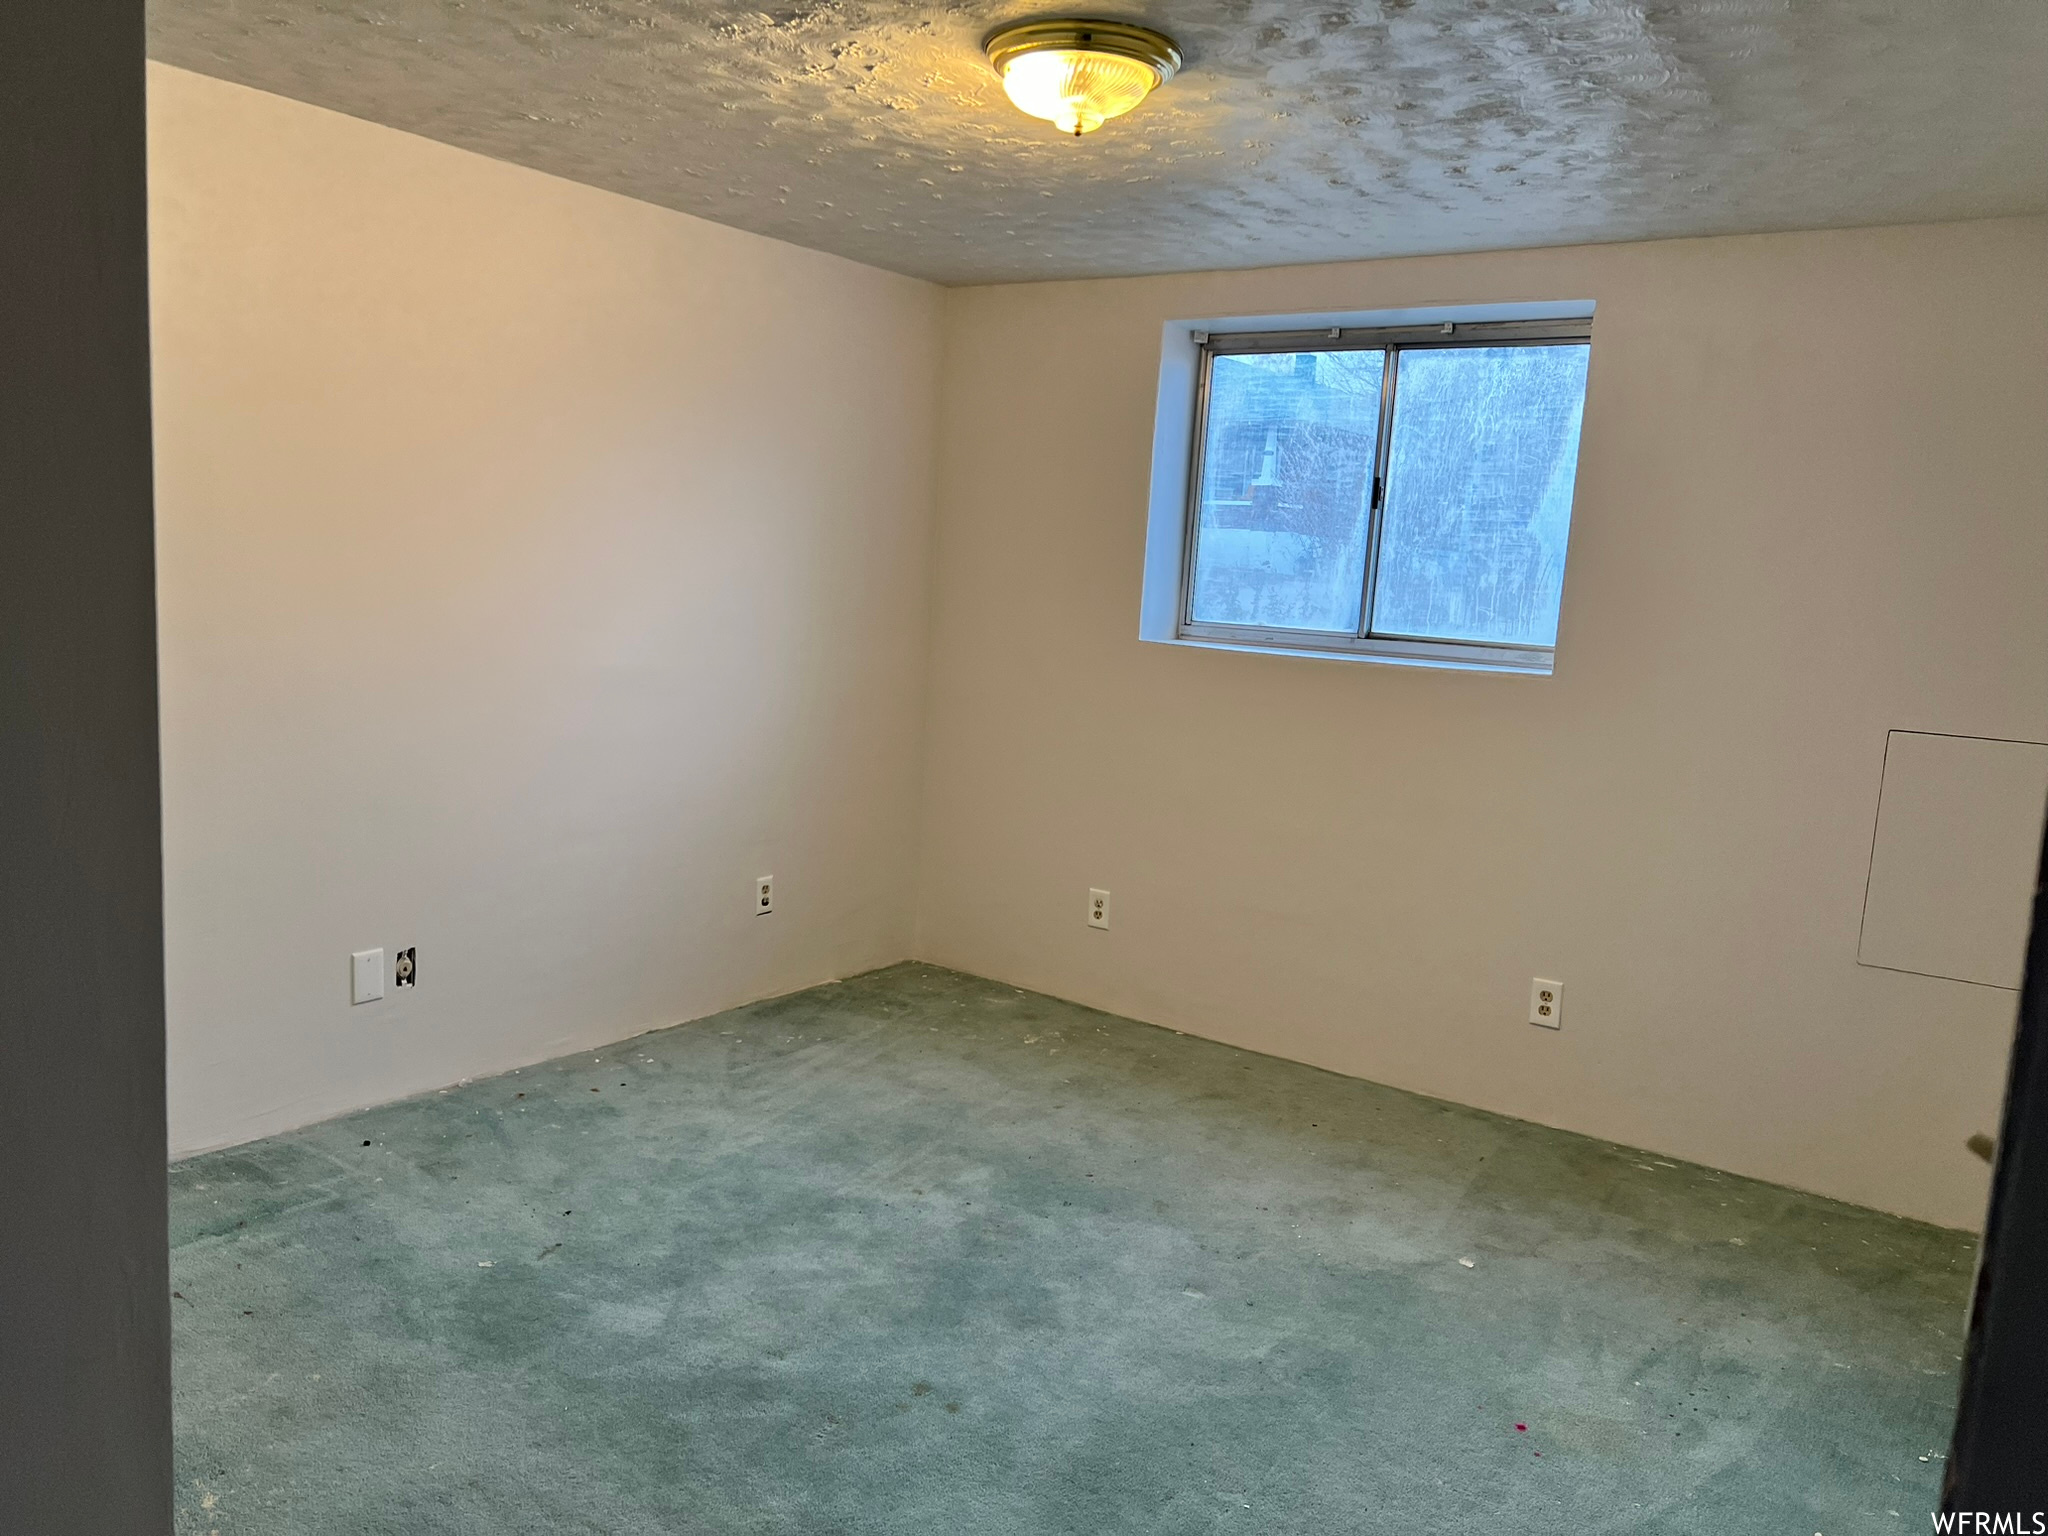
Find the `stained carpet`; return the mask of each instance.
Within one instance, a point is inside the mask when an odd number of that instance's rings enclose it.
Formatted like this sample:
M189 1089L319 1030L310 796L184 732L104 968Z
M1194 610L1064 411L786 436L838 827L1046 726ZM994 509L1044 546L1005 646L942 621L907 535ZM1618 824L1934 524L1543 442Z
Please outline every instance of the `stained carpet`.
M1235 1532L1838 1533L1924 1530L1945 1449L1974 1243L1971 1238L1198 1040L930 966L908 964L179 1164L172 1170L178 1532L207 1536L767 1532L1180 1533Z

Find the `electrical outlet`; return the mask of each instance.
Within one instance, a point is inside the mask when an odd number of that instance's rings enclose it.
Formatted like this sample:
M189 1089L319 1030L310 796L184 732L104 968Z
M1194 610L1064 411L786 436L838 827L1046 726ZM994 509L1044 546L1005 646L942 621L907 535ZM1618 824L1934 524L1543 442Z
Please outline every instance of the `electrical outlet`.
M767 915L773 913L773 876L763 876L757 878L755 909L756 915Z
M403 988L413 987L416 983L416 959L415 948L408 947L396 952L394 960L394 982L396 987Z
M1532 978L1528 1020L1530 1024L1553 1029L1561 1029L1562 982L1550 979Z
M1089 926L1105 930L1110 927L1110 915L1109 911L1110 891L1092 888L1089 892L1089 903L1087 921Z
M353 953L351 957L352 1005L357 1005L384 998L384 952L382 947Z

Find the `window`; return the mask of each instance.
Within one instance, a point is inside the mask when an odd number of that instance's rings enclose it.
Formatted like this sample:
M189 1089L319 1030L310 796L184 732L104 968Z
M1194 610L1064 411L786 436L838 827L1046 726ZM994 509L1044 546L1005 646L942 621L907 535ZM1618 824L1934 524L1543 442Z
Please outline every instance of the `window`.
M1194 432L1181 538L1183 565L1174 637L1193 641L1370 655L1415 661L1549 671L1555 643L1590 346L1590 319L1577 318L1285 332L1196 333Z

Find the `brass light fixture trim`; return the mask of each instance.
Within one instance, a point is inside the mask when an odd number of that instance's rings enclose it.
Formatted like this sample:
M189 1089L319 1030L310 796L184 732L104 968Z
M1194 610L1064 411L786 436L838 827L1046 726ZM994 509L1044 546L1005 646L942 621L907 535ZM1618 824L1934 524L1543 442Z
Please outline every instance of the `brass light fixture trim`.
M1130 23L1080 18L1026 21L997 29L984 40L984 51L1013 103L1028 114L1054 123L1061 131L1078 137L1133 109L1181 68L1182 56L1176 43L1158 31Z

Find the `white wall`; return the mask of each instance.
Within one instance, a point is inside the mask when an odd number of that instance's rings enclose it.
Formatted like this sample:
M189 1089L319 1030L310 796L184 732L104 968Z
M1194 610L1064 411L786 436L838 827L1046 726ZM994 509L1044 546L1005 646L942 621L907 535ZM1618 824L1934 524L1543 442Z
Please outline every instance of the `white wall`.
M1961 1227L1980 1221L1986 1173L1963 1140L1995 1125L2014 994L1857 966L1857 933L1887 727L2048 740L2048 457L2040 449L2048 382L2048 221L2029 221L1525 252L1285 270L959 290L948 295L936 607L917 952L923 957L1283 1056ZM1588 298L1600 306L1555 677L1498 676L1198 650L1136 639L1159 328L1179 316ZM1565 1029L1555 1035L1524 1023L1530 976L1565 979ZM1114 891L1112 931L1084 926L1088 887Z
M235 86L155 65L149 74L172 1149L219 1145L895 960L907 953L923 686L939 293L930 287ZM347 955L370 945L419 947L419 988L351 1009ZM753 917L750 881L776 876L778 913Z

